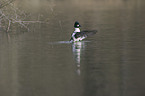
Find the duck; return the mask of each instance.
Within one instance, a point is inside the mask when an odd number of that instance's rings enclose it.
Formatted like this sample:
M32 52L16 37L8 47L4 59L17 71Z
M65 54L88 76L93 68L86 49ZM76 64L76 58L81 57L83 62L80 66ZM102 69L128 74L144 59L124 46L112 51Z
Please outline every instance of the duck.
M81 31L80 28L81 26L77 20L74 24L74 30L71 36L70 42L76 42L81 41L88 37L89 36L93 35L97 33L97 30L87 30Z

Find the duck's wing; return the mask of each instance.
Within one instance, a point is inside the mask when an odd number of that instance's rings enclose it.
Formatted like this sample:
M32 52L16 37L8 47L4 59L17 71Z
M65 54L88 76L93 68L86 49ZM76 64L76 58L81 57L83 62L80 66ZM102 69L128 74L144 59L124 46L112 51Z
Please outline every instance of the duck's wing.
M83 30L85 31L77 32L74 36L76 37L74 38L83 37L87 37L93 35L97 33L97 30Z

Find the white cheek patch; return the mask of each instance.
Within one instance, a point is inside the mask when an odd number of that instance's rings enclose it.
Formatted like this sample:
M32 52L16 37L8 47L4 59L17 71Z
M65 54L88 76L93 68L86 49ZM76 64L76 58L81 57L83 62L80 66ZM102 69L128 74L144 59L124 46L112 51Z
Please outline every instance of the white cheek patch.
M76 26L79 27L79 25Z

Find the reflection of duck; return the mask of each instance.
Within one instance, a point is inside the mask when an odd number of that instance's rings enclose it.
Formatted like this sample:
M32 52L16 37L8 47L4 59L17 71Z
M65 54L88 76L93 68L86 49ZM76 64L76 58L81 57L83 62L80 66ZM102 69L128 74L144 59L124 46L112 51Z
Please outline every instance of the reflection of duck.
M73 50L72 50L74 54L75 59L77 66L77 72L80 76L80 69L81 55L81 50L84 44L83 43L85 42L74 42L72 46L73 48Z
M82 42L76 42L74 43L73 44L73 52L75 56L75 59L77 63L78 64L80 64L80 58L81 52ZM78 65L78 67L81 66L79 65Z
M74 25L75 30L72 34L70 41L72 42L81 41L87 37L96 33L98 31L96 30L90 30L80 31L81 24L80 26L79 22L76 21Z

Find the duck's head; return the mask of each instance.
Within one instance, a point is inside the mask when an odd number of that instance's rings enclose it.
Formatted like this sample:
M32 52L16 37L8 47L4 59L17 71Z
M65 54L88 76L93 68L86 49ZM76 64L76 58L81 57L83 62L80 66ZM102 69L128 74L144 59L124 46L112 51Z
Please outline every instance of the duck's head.
M81 27L81 26L77 20L74 24L74 27L77 28Z

